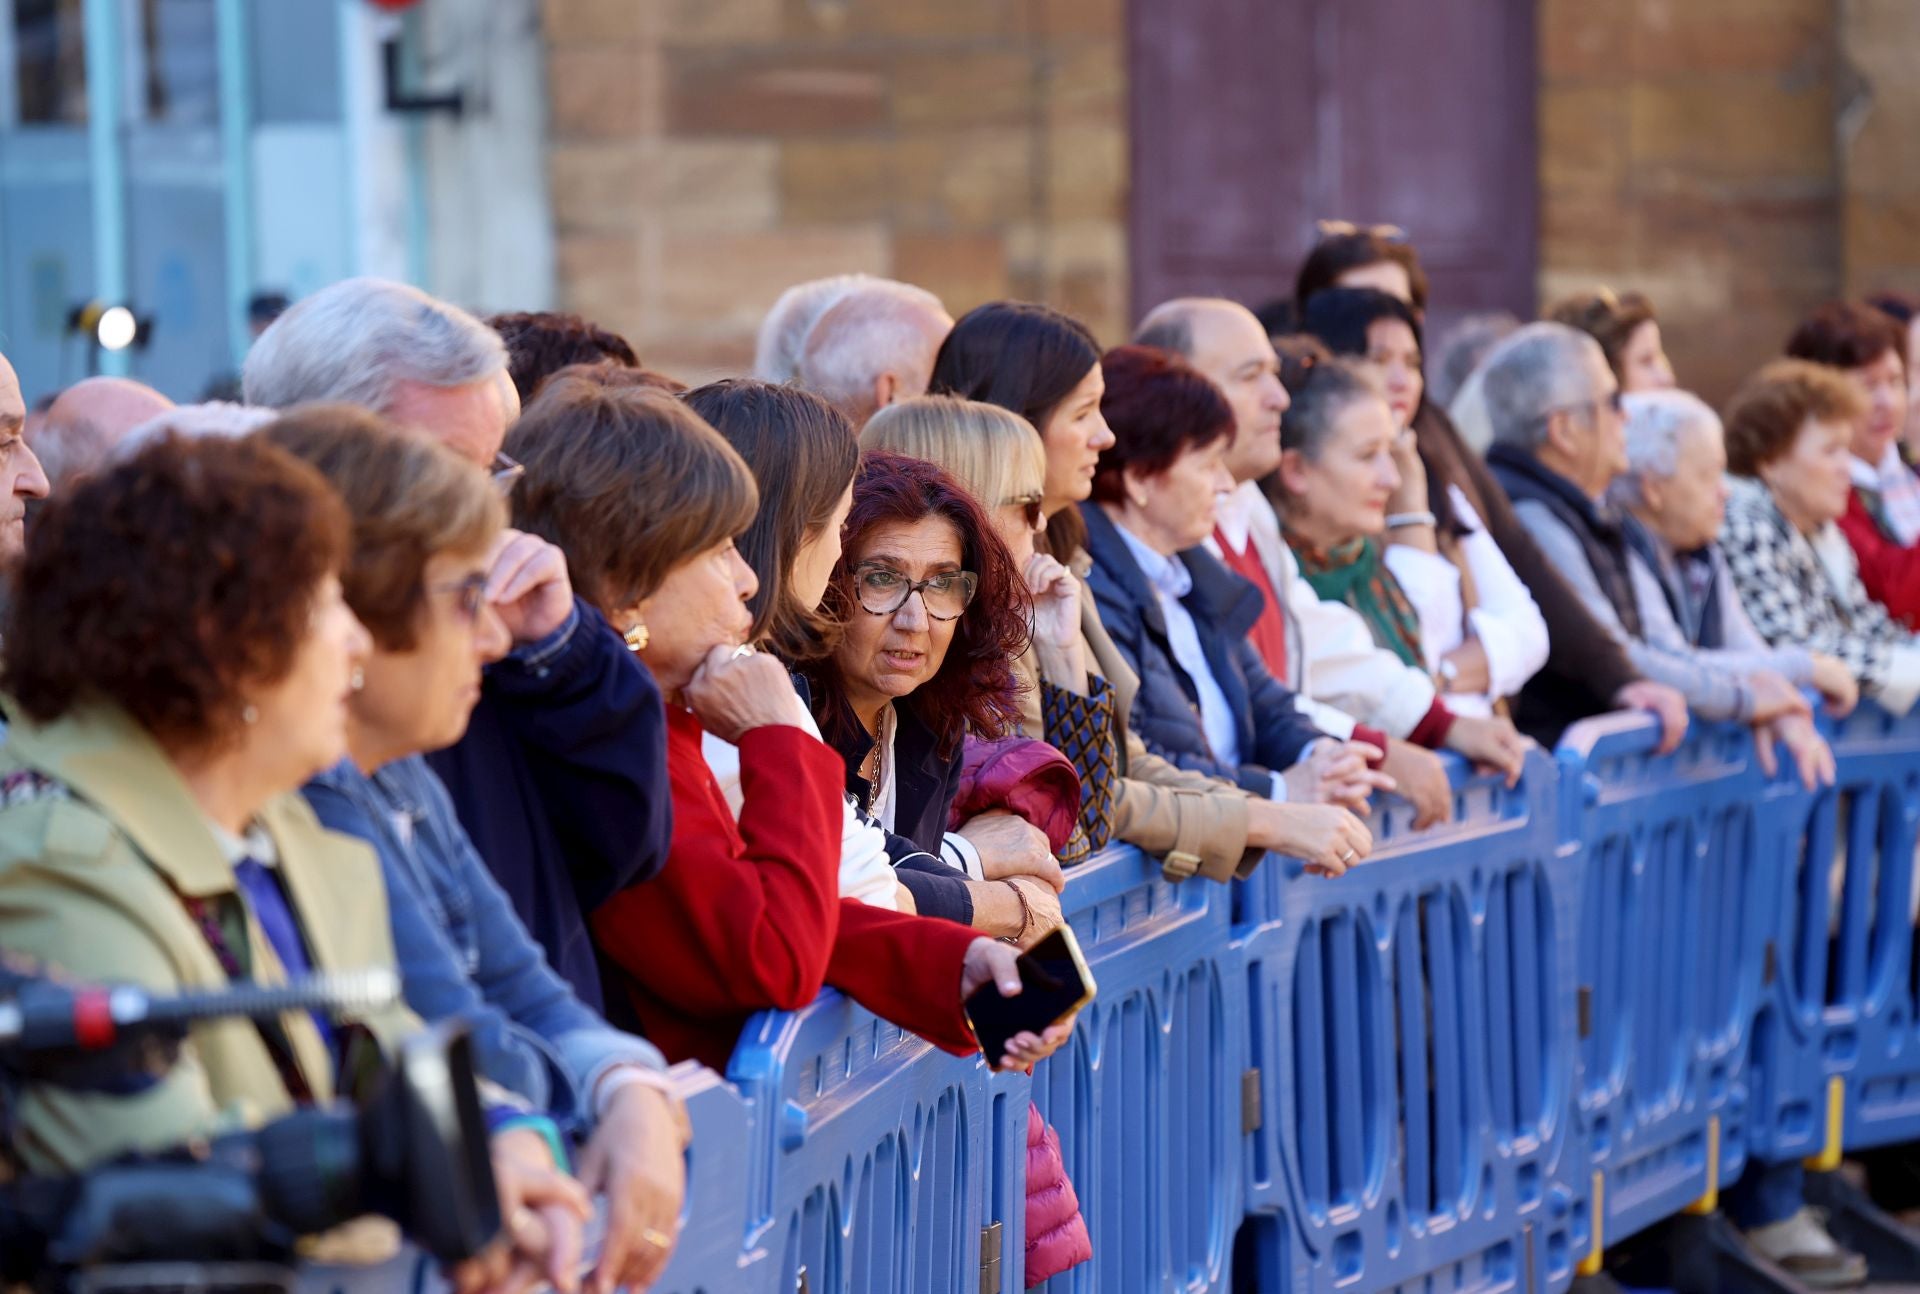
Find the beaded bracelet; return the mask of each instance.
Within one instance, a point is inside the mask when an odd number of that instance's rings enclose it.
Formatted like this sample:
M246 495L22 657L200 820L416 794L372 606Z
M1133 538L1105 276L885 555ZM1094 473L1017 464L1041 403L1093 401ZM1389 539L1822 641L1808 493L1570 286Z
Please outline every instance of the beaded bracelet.
M1032 922L1032 911L1022 889L1012 879L1003 879L1002 883L1007 885L1015 894L1021 910L1022 921L1020 930L1017 935L1000 937L1002 942L1017 946L1025 936Z

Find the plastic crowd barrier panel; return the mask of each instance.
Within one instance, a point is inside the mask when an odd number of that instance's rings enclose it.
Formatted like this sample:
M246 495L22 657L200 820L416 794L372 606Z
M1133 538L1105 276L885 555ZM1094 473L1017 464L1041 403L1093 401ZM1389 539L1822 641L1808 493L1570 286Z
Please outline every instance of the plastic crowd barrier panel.
M1404 802L1375 802L1375 855L1337 881L1301 880L1279 859L1239 886L1235 929L1247 980L1250 1113L1244 1138L1249 1218L1236 1259L1243 1288L1267 1291L1502 1288L1561 1289L1571 1280L1577 1221L1570 1204L1582 1154L1567 1125L1573 1012L1571 935L1578 892L1578 859L1558 849L1555 766L1536 751L1518 789L1455 767L1456 821L1416 835Z
M1228 890L1208 882L1169 883L1156 861L1131 848L1114 847L1070 872L1062 904L1098 986L1098 997L1080 1016L1070 1044L1036 1068L1034 1098L1056 1132L1092 1238L1093 1260L1046 1283L1051 1293L1223 1288L1241 1208L1236 1156L1245 1009L1241 982L1228 946Z
M1596 1271L1603 1248L1683 1209L1711 1210L1721 1184L1735 1181L1744 1166L1749 1102L1745 1073L1753 1014L1762 987L1783 806L1805 795L1788 766L1770 781L1758 765L1749 728L1695 723L1680 751L1657 757L1658 728L1646 717L1614 715L1579 723L1565 735L1555 755L1561 771L1563 847L1585 853L1578 931L1578 1023L1576 1112L1592 1166L1580 1192L1581 1210L1592 1220L1582 1270Z
M1759 1110L1755 1148L1774 1160L1807 1156L1819 1166L1836 1166L1841 1152L1920 1139L1920 990L1920 961L1913 956L1916 826L1920 821L1920 713L1897 719L1865 702L1847 719L1826 724L1838 766L1835 788L1795 800L1780 833L1784 851L1775 891L1777 974L1756 1022Z

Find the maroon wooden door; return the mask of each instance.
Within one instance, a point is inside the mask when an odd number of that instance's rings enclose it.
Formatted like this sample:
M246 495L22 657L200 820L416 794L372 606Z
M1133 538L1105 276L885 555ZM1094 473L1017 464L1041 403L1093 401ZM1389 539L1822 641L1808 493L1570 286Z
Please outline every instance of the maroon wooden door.
M1131 270L1135 315L1176 294L1219 294L1256 304L1287 293L1321 218L1398 224L1408 231L1432 279L1433 324L1470 309L1506 308L1530 318L1535 308L1536 233L1535 54L1533 0L1129 0L1132 98Z

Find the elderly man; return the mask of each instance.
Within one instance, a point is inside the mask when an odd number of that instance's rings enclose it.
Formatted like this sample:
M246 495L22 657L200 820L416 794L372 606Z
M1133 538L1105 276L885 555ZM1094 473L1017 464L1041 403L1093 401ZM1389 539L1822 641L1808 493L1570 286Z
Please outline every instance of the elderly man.
M1689 647L1674 650L1648 639L1631 578L1628 545L1619 514L1606 500L1607 488L1629 466L1618 385L1597 342L1585 334L1558 323L1538 323L1517 332L1490 356L1483 383L1494 437L1487 460L1530 534L1605 630L1624 646L1637 670L1680 691L1692 709L1711 719L1736 719L1757 724L1809 713L1805 699L1786 678L1771 669L1741 671L1699 656ZM1763 743L1763 760L1771 756L1771 743Z
M33 432L34 449L45 469L51 492L64 493L107 461L123 440L137 427L174 407L173 401L155 389L140 382L118 377L91 377L77 383L56 397Z
M1364 621L1344 603L1322 601L1301 577L1272 506L1258 485L1280 462L1280 422L1291 401L1279 377L1279 360L1264 326L1247 308L1223 298L1180 298L1161 304L1142 321L1134 341L1179 353L1223 391L1236 417L1236 435L1225 462L1237 488L1219 502L1217 530L1206 546L1261 592L1266 606L1251 639L1271 672L1295 690L1298 705L1325 732L1379 746L1388 753L1383 767L1417 811L1417 827L1451 818L1452 795L1443 765L1426 749L1446 746L1517 771L1525 747L1506 720L1465 719L1448 711L1427 674L1377 647Z
M550 962L584 1004L603 1010L599 978L582 912L620 888L651 875L664 860L671 830L663 713L657 686L595 610L574 597L560 550L535 536L509 531L494 556L484 594L515 642L510 654L485 668L482 697L460 742L429 761L452 795L461 824ZM362 405L492 471L504 490L518 473L499 449L519 406L501 336L469 313L401 283L362 277L334 284L292 306L261 335L242 368L248 402L277 407L324 400ZM651 1156L672 1136L679 1114L644 1067L628 1066L637 1082L614 1082L584 1055L565 1053L600 1125L588 1158L603 1167L612 1200L613 1232L592 1286L601 1294L657 1269L671 1238L640 1225ZM490 1002L516 1018L518 979L507 972L521 951L503 944L472 976ZM436 871L429 878L445 906L470 904L454 875Z
M4 511L0 511L0 569L12 569L24 553L26 508L29 502L47 497L50 488L48 478L32 447L24 439L26 410L18 377L7 358L0 353L0 490L4 490Z
M880 407L927 392L937 352L955 323L938 298L921 288L889 280L875 280L852 287L816 320L806 338L797 375L797 384L822 396L845 413L856 428L861 427Z
M846 294L860 286L882 281L863 273L846 273L803 282L786 289L765 316L758 332L753 373L756 378L773 383L786 383L796 380L807 337L817 320Z

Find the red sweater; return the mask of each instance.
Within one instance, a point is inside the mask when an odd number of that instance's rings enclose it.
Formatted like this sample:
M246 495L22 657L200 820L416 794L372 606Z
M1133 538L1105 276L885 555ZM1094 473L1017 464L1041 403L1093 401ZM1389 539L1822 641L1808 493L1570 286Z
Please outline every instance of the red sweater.
M669 705L667 755L674 818L670 855L657 877L618 893L595 911L590 922L597 944L622 971L621 980L646 1034L672 1062L691 1057L723 1072L749 1015L763 1009L798 1010L813 1001L824 983L838 988L875 1013L958 1055L977 1047L959 1002L962 964L976 933L955 923L889 911L837 896L845 772L836 753L798 727L770 726L747 732L739 746L744 809L737 824L701 753L703 729L691 713Z
M1262 611L1247 636L1270 673L1283 682L1289 678L1288 666L1286 624L1279 608L1279 597L1259 553L1250 538L1245 549L1235 550L1223 531L1216 527L1214 537L1226 565L1234 572L1255 585L1264 597Z
M1920 629L1920 547L1903 548L1886 535L1864 504L1860 489L1850 491L1847 511L1838 523L1855 554L1862 582L1868 594L1883 604L1892 617L1908 629Z

